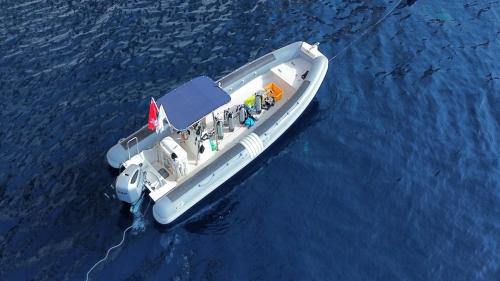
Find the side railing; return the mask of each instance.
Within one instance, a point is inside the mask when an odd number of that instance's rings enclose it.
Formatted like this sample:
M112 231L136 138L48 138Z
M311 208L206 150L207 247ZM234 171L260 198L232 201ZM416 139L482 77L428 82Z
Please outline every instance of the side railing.
M135 143L137 154L139 154L138 143L138 139L137 137L133 137L133 138L127 141L127 145L128 159L130 160L131 157L130 152L130 144L134 139L136 143L136 145Z

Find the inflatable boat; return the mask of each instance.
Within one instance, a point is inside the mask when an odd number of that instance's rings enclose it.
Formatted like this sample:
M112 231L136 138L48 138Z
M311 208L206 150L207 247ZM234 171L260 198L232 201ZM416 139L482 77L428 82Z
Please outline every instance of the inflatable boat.
M115 188L118 199L128 203L135 203L146 193L154 201L153 214L156 221L162 224L171 223L227 180L247 165L267 148L288 129L306 108L317 92L326 74L328 67L328 59L318 50L318 44L313 45L303 42L296 42L268 54L243 66L217 81L204 76L197 77L160 97L155 101L155 106L161 108L158 121L166 129L158 131L147 125L120 141L107 152L107 161L111 167L123 169L116 180Z

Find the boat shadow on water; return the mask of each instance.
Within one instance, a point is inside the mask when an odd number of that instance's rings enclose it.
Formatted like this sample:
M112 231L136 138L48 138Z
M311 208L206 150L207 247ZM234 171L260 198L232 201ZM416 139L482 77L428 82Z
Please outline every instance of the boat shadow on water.
M184 227L188 232L201 234L216 233L224 232L227 227L227 221L223 222L220 218L230 214L232 210L238 206L238 202L236 202L230 198L230 194L234 191L237 186L253 175L263 167L267 165L275 157L285 150L309 127L317 122L320 114L318 99L315 97L306 109L284 134L277 139L273 144L257 157L247 166L233 176L223 184L170 224L164 225L154 222L154 228L161 232L167 232L177 227ZM148 216L154 221L150 212Z

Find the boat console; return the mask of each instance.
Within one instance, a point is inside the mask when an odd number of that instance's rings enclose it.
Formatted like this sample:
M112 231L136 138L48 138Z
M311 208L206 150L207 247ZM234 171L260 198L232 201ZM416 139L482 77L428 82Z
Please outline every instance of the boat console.
M174 176L174 180L176 180L183 176L185 176L188 172L188 160L187 153L175 140L170 137L165 137L160 143L159 147L163 153L162 157L162 161L164 166L169 168L171 172Z

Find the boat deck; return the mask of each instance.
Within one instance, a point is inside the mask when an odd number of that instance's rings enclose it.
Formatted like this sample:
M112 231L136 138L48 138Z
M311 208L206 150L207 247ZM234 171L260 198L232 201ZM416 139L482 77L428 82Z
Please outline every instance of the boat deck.
M203 144L205 147L205 151L201 157L196 153L197 149L192 150L194 145L182 140L178 134L169 135L187 151L188 159L188 171L187 175L180 177L176 180L172 177L173 172L169 171L160 160L158 144L151 149L143 151L139 154L134 156L127 162L136 164L143 163L143 167L146 172L146 186L150 192L149 195L155 201L169 193L177 186L187 180L214 161L232 147L238 143L247 135L248 129L245 125L236 120L234 131L230 132L228 127L223 126L223 138L217 141L217 150L213 152L207 139ZM230 93L232 101L213 112L221 120L225 110L243 104L246 99L265 87L268 84L272 82L276 84L284 91L281 100L276 102L274 106L266 110L262 110L261 114L252 114L256 119L254 127L257 127L271 116L280 111L279 109L291 99L294 95L304 79L301 76L309 66L307 62L300 58L295 58L294 60L283 63L271 69L267 72L247 82L241 81L241 86ZM122 142L125 144L136 136L142 136L145 131L141 129ZM206 128L214 128L212 115L206 116ZM189 138L195 138L191 134Z

